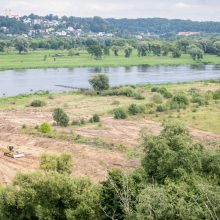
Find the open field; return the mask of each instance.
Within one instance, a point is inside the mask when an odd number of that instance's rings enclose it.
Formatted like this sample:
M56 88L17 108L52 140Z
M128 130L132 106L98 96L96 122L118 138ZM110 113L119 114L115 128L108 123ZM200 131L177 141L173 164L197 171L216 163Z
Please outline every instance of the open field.
M99 60L94 59L85 51L79 51L80 56L68 56L68 51L50 50L43 50L39 51L30 51L26 54L19 54L16 52L11 52L8 54L0 54L0 70L17 69L45 68L62 68L85 67L101 67L110 66L114 67L118 66L151 65L173 65L194 64L198 64L202 63L207 64L220 64L220 58L214 55L205 55L203 60L199 62L194 60L188 55L184 55L180 58L173 58L171 55L167 56L155 56L151 55L141 58L137 56L137 51L134 51L130 58L125 58L122 52L117 57L112 54ZM43 59L47 56L46 60ZM56 53L58 56L55 57Z
M190 129L192 135L196 141L201 141L208 147L216 148L220 146L220 102L217 100L209 100L208 104L200 106L192 102L186 109L176 110L168 110L164 112L155 112L155 105L152 105L152 99L155 93L151 92L151 85L134 87L135 92L140 93L146 98L143 100L137 100L132 97L116 96L107 96L87 95L80 92L72 92L60 94L39 94L13 97L0 99L0 146L2 147L13 144L19 147L21 151L25 152L27 157L15 160L1 156L0 159L1 166L0 171L0 182L9 183L12 179L17 171L30 171L35 170L38 166L38 156L44 152L60 152L67 151L73 154L75 161L73 169L73 175L82 176L86 175L97 181L104 180L108 170L114 167L119 167L126 170L136 168L140 162L141 154L141 137L140 132L144 129L155 135L159 134L161 127L161 122L166 119L184 122ZM63 128L53 125L52 110L57 107L61 107L69 116L71 121L83 119L88 120L95 112L101 116L101 123L87 123L84 125L71 125L66 128ZM181 91L187 94L189 90L193 88L203 93L207 91L214 91L220 88L220 83L199 82L197 83L168 84L161 86L167 88L168 91L175 94ZM112 110L117 107L122 107L126 109L131 103L143 105L147 105L145 113L131 116L124 120L117 120L113 118ZM43 134L35 129L36 125L40 125L44 122L49 122L53 127L53 131L47 134ZM30 107L30 102L37 99L47 102L46 106L38 108ZM162 103L166 103L167 99L163 98Z

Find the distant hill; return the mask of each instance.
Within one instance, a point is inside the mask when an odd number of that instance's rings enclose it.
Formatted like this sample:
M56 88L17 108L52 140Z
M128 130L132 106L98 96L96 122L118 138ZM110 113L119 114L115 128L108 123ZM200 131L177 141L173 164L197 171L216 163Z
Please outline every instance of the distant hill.
M87 18L75 17L71 16L71 17L64 16L60 18L57 16L52 15L48 15L44 17L32 14L31 15L18 18L11 18L0 16L0 33L3 32L14 34L28 33L31 29L40 30L45 30L51 26L56 30L65 30L70 27L77 29L81 29L85 33L93 32L95 33L102 32L106 32L110 33L112 32L136 34L141 33L152 33L161 35L162 34L184 32L192 32L215 33L220 33L220 22L211 22L213 21L202 22L187 20L156 18L127 19L116 19L112 18L104 19L100 17Z
M173 20L162 18L144 18L142 19L106 19L109 23L111 25L116 29L119 30L123 30L132 33L138 33L142 32L147 33L147 32L159 34L163 34L173 32L191 31L209 33L220 33L220 22L214 22L210 21L206 22L202 22L187 20L171 19Z

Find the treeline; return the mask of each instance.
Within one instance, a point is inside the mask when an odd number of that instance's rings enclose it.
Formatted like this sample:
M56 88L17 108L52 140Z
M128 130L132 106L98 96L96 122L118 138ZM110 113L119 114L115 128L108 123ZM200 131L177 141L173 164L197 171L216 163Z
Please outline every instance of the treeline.
M0 16L0 28L3 27L9 28L8 29L8 33L13 34L22 34L27 32L29 28L28 25L25 24L21 21L7 17L3 16ZM1 32L3 33L4 31L0 29L0 34Z
M147 56L152 54L156 56L167 56L171 54L175 58L179 58L183 54L187 53L191 55L193 59L197 60L202 59L204 54L211 54L215 55L220 56L220 38L215 37L209 38L187 39L171 40L173 41L163 40L157 40L153 39L143 40L116 38L113 39L109 38L104 39L80 37L59 38L53 37L55 38L42 39L27 39L19 37L18 39L7 41L0 41L0 52L7 52L9 48L14 47L19 51L19 53L28 51L28 49L35 50L40 49L69 50L68 54L71 56L77 55L80 56L80 51L87 50L90 55L99 60L103 56L109 56L111 51L115 56L119 56L119 52L124 51L125 57L129 58L134 50L138 51L138 56L141 57Z
M66 153L59 155L55 155L43 154L40 159L40 167L39 171L28 174L18 174L13 183L5 187L0 187L0 219L9 220L70 220L74 219L83 220L117 220L162 220L166 219L191 220L197 219L218 220L220 216L220 155L218 150L208 150L202 145L198 143L194 143L190 136L189 132L184 126L174 123L165 123L164 127L159 136L153 136L143 133L142 147L143 151L142 163L138 168L131 172L127 172L116 169L108 172L108 176L105 181L96 184L86 178L71 177L73 160L70 154Z
M31 14L32 15L20 17L20 21L15 19L1 16L0 19L0 27L5 27L9 28L10 32L14 34L26 33L29 28L30 30L31 24L26 24L21 21L28 18L33 19L37 19L48 20L50 21L55 20L59 21L59 25L54 28L64 28L73 27L78 29L82 29L85 33L92 32L96 33L101 32L109 32L107 33L115 32L119 35L124 35L127 33L133 34L144 33L154 33L160 35L171 33L176 33L184 31L200 32L207 33L220 33L220 22L211 22L213 21L202 22L187 20L171 19L173 20L162 18L154 18L132 19L104 19L100 17L96 16L92 18L87 18L77 17L69 16L71 17L64 16L60 18L57 16L52 15L42 16Z
M140 32L146 33L148 32L153 33L160 34L173 33L171 32L176 33L184 31L194 32L215 33L220 33L220 22L202 22L187 20L172 19L158 18L145 18L141 19L107 19L107 20L116 30L121 31L126 31L130 33L142 33Z

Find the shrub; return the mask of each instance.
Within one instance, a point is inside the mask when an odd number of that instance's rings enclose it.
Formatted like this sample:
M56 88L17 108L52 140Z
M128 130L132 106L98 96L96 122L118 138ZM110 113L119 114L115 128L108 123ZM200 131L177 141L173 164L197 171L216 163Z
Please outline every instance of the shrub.
M64 113L63 109L59 108L55 108L57 109L54 109L53 114L53 119L56 121L57 125L64 127L67 127L69 122L69 118L65 112Z
M207 91L205 94L205 99L208 101L213 99L213 92L211 91Z
M134 115L141 113L143 113L145 109L144 108L143 106L139 106L135 104L131 104L128 108L128 110L129 114Z
M152 87L151 90L151 92L157 92L159 89L159 87Z
M89 81L90 85L92 86L94 90L99 91L105 90L109 89L109 79L107 75L103 74L95 74Z
M123 96L130 97L134 97L135 95L134 89L130 87L124 87L120 88L116 88L112 89L102 92L102 95L105 96Z
M158 105L156 109L157 112L165 112L167 109L165 105Z
M122 108L117 108L113 110L114 118L117 119L123 119L127 118L127 114L125 110Z
M22 129L26 129L27 127L26 123L25 125L24 123L22 126Z
M193 97L192 102L195 103L196 103L200 106L206 105L209 103L202 97Z
M83 119L80 119L80 123L81 125L85 125L86 123L87 122Z
M138 100L144 100L146 98L144 96L138 93L135 93L134 96L135 99Z
M158 93L159 93L165 97L163 98L172 98L172 94L165 88L163 87L158 89Z
M30 105L30 106L35 107L42 107L46 105L47 104L43 101L39 100L33 100Z
M219 89L215 91L214 90L213 96L214 101L215 100L219 100L220 98L220 89Z
M157 104L161 104L163 101L163 99L161 95L159 94L155 94L151 99L152 102Z
M51 125L50 127L49 123L45 122L42 124L41 125L39 128L39 131L43 133L49 133L51 130Z
M90 120L90 123L96 123L100 122L100 118L99 115L95 114L90 118L89 122Z
M75 54L75 53L74 49L70 49L68 52L68 56L74 56Z
M186 108L187 105L189 105L189 101L187 97L188 96L186 96L183 94L178 94L176 95L172 98L172 99L170 103L170 108L173 109L177 109Z
M81 125L80 121L76 120L73 120L71 124L72 126L76 126Z

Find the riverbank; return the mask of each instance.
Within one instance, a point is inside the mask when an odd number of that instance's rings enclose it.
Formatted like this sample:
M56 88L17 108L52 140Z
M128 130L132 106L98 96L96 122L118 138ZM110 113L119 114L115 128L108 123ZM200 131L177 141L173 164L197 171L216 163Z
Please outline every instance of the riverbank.
M28 69L51 68L64 68L87 67L118 67L122 66L126 67L131 66L147 65L151 66L164 65L189 65L212 64L220 64L220 58L214 55L205 55L203 60L199 62L193 60L189 55L183 54L181 58L173 58L171 55L167 56L154 56L152 55L144 57L138 57L135 50L130 58L125 58L122 52L117 57L112 54L99 60L94 59L85 51L79 51L79 56L68 56L68 51L52 50L43 50L39 51L30 51L26 54L19 54L15 52L12 52L8 54L0 54L0 70Z

